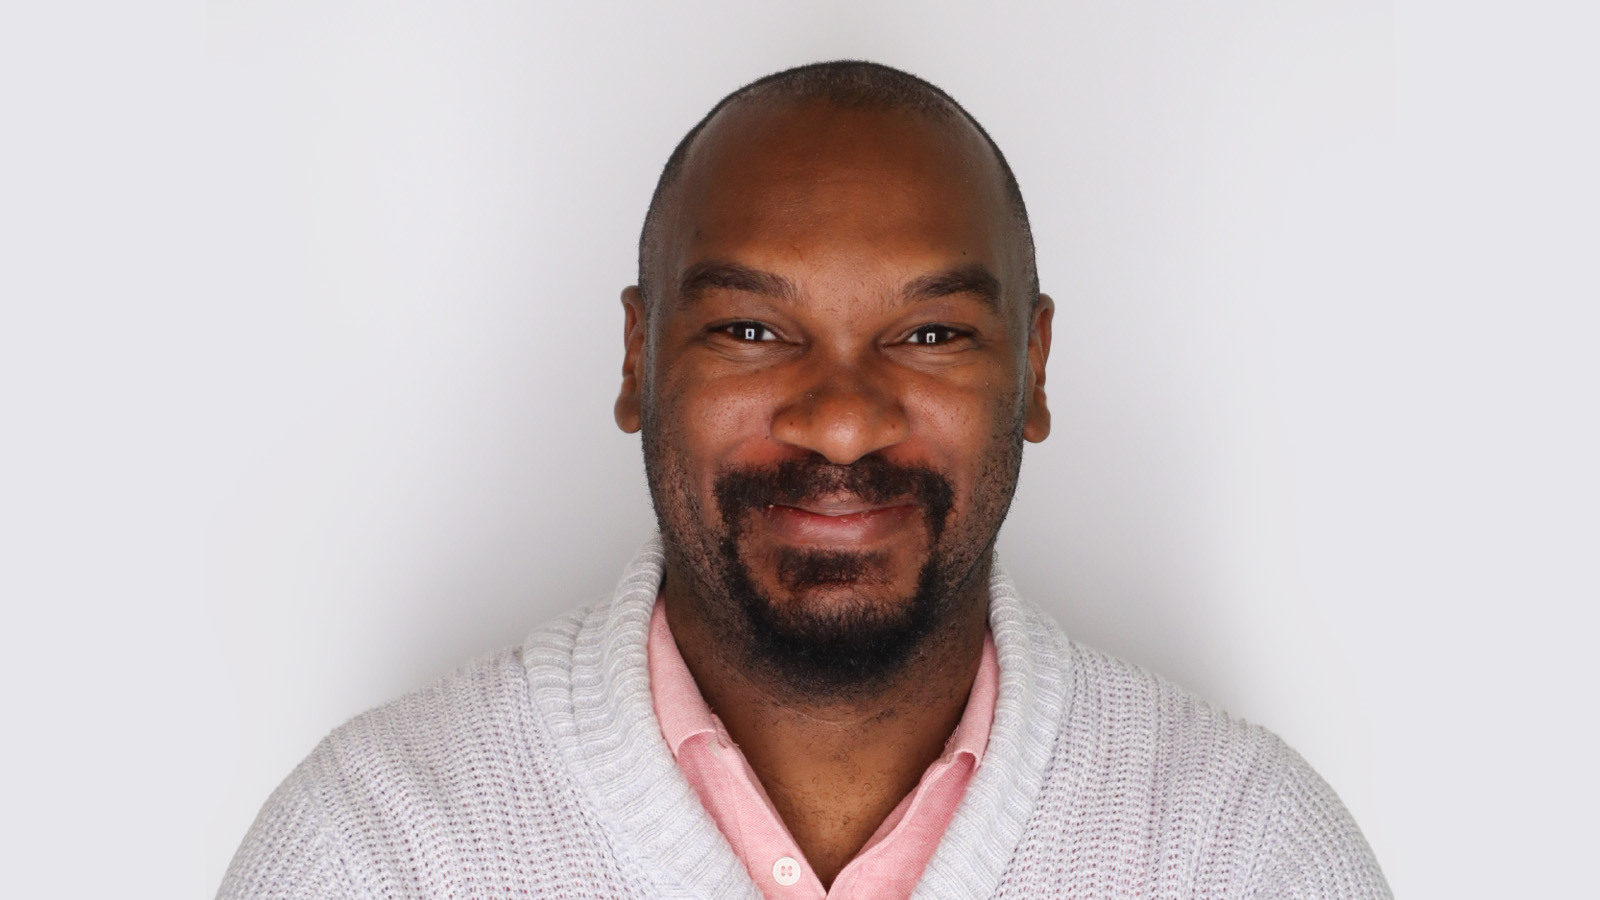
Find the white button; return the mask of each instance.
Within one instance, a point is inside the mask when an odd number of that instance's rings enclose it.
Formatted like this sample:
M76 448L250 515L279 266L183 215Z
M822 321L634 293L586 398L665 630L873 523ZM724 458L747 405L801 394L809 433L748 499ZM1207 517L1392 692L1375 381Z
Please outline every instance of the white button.
M781 885L786 886L795 884L800 878L800 865L795 859L786 856L780 858L774 863L772 871L774 879Z

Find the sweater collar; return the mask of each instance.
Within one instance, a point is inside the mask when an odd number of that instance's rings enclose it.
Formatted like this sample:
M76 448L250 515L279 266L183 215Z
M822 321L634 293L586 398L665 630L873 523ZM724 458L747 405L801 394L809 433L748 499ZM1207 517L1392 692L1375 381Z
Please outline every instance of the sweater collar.
M612 597L535 632L522 647L532 697L574 775L592 802L620 857L630 857L667 892L702 896L761 898L755 885L678 768L662 734L652 706L646 649L651 615L664 571L664 555L659 534L645 544L626 569ZM1067 688L1068 648L1055 624L1022 601L996 561L990 581L990 625L1000 669L998 698L983 760L913 895L917 898L988 896L994 892L1035 804L1062 719Z

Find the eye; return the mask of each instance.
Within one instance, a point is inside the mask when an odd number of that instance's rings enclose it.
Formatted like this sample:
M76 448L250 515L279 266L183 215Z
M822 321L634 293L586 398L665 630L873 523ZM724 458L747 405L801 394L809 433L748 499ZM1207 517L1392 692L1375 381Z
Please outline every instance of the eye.
M945 325L929 324L918 328L908 336L907 343L923 345L943 345L951 343L962 337L968 336L966 332Z
M716 331L726 334L741 342L765 342L777 340L777 336L767 327L757 322L747 321L739 321L716 327Z

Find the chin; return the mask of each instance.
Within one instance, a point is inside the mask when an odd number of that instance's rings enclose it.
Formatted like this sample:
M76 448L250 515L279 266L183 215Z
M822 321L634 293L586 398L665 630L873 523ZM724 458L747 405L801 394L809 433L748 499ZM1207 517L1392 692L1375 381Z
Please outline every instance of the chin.
M770 684L789 688L813 700L845 699L881 686L899 672L946 616L949 597L942 591L931 559L907 571L890 555L806 551L779 555L752 571L729 542L724 545L723 589L740 610L747 653L747 664L766 675Z
M893 595L908 596L916 591L921 574L933 554L924 535L906 535L907 540L865 547L818 545L775 540L768 535L743 534L734 539L739 564L764 588L775 594L810 595Z
M770 608L772 618L791 621L836 622L845 627L874 622L885 624L906 618L916 603L916 589L914 583L909 590L885 583L857 584L832 583L770 591L757 590L757 596Z

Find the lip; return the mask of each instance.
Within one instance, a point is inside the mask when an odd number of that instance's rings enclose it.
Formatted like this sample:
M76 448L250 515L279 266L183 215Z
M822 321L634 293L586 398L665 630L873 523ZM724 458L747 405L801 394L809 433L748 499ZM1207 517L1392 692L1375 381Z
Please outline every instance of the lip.
M788 543L822 547L848 547L854 549L881 542L902 532L917 521L920 507L908 501L898 501L885 504L873 504L850 498L824 498L791 505L771 505L763 509L763 518L776 537Z

